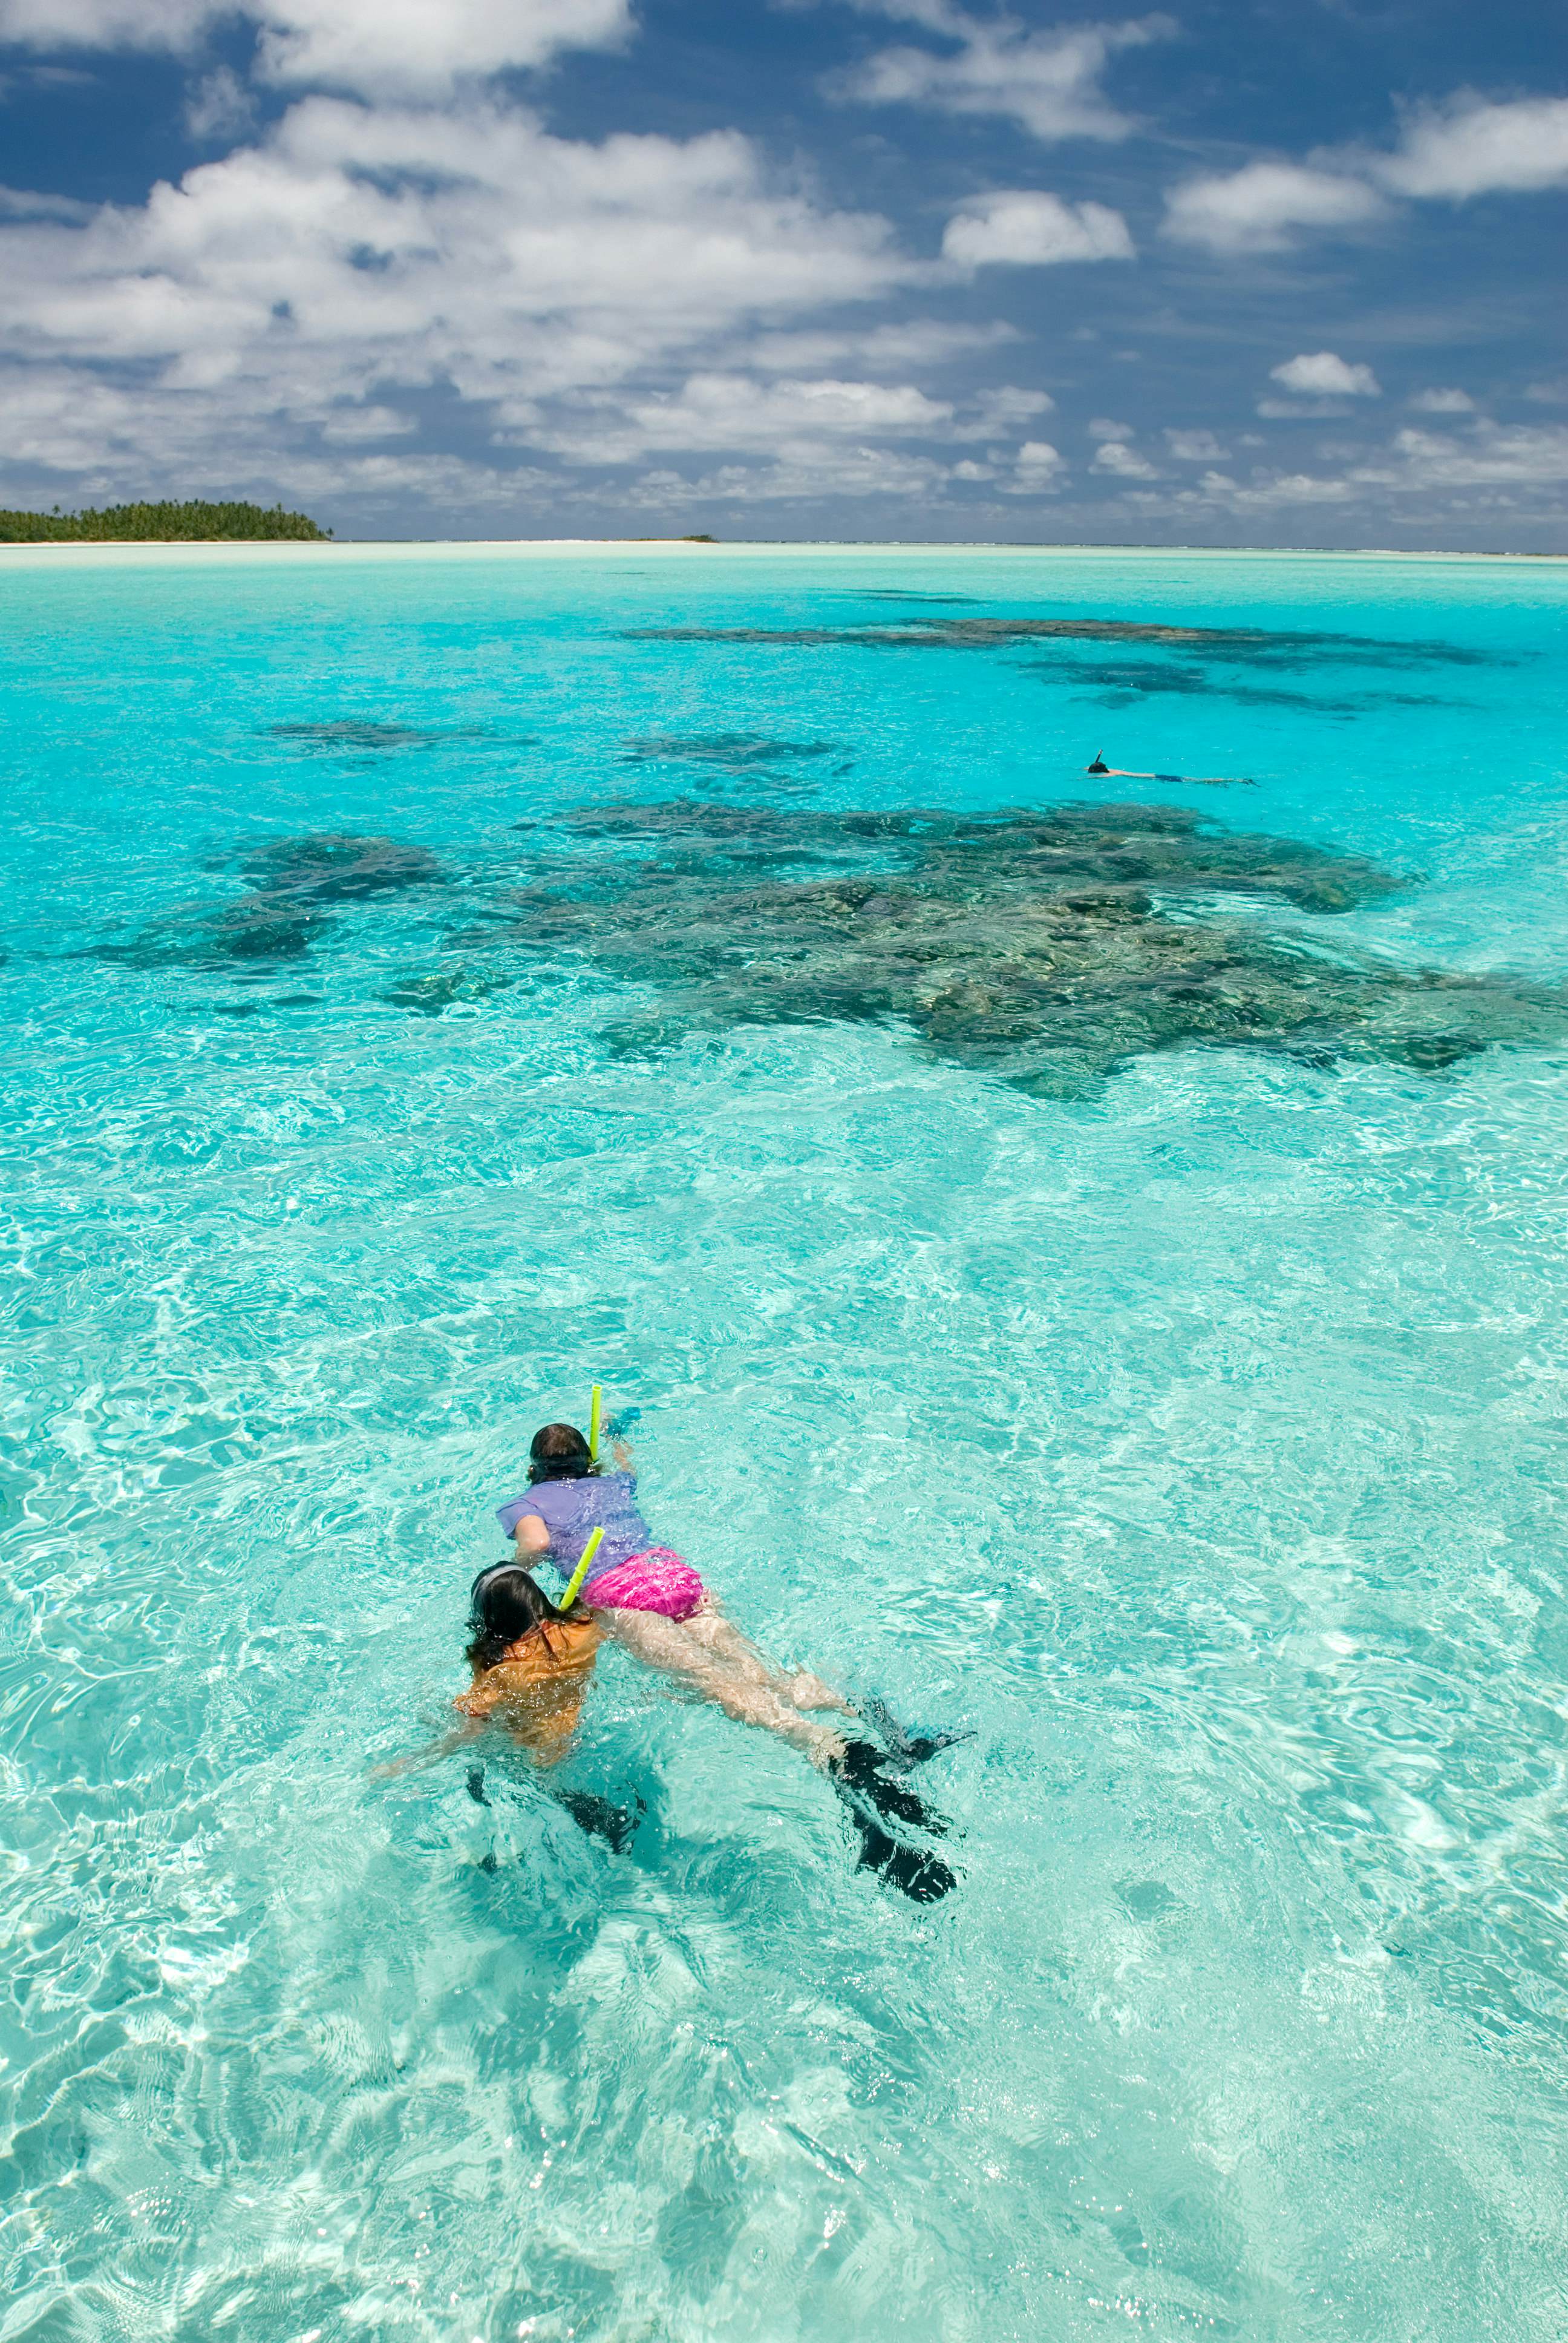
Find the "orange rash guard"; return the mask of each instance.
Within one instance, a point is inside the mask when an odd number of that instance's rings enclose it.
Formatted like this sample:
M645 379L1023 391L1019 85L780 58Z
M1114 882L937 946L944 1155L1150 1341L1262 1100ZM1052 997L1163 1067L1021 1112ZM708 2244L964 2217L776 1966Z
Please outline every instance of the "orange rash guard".
M544 1765L559 1761L577 1725L602 1635L592 1620L542 1621L489 1669L477 1672L471 1690L458 1696L454 1705L464 1715L475 1718L495 1717Z

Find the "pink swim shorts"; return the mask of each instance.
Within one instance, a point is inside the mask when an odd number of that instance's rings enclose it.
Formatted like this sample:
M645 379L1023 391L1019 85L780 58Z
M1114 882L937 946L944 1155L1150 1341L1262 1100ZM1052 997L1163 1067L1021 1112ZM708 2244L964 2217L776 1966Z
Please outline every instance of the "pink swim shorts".
M679 1623L690 1617L699 1608L706 1594L700 1576L683 1558L670 1549L658 1546L644 1550L590 1579L582 1590L582 1598L589 1606L653 1613Z

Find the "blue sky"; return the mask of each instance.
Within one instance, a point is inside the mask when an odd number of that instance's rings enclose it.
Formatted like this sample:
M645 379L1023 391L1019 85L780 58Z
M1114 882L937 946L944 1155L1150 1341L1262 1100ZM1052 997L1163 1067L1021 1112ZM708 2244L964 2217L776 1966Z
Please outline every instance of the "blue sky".
M1568 19L1547 1L1218 0L1123 15L1020 1L1004 10L936 0L0 0L2 502L43 508L168 493L275 496L357 536L715 535L1568 549L1568 356L1561 344L1568 197Z

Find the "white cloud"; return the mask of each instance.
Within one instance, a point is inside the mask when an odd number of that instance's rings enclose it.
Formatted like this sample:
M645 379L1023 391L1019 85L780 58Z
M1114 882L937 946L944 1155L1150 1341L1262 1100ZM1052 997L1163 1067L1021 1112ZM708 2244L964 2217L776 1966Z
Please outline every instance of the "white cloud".
M546 64L561 50L604 46L625 38L631 22L628 0L0 0L0 40L39 48L153 48L178 53L192 50L213 25L241 13L260 27L259 65L265 76L281 83L322 85L382 96L425 96L443 95L459 79Z
M1486 192L1533 192L1568 184L1568 99L1527 99L1490 104L1463 92L1441 107L1420 111L1404 125L1395 153L1375 161L1376 175L1383 183L1403 196L1463 200Z
M1460 388L1431 387L1412 396L1407 404L1415 410L1431 414L1467 414L1474 411L1474 401Z
M192 138L203 145L231 141L250 130L256 118L253 96L231 67L223 66L207 75L188 95L185 110L186 127Z
M1088 436L1098 441L1128 441L1136 437L1134 427L1108 417L1092 417L1087 427Z
M1134 257L1134 248L1122 215L1093 201L1071 205L1044 191L998 191L967 203L950 221L941 245L944 257L966 268L996 264L1031 266Z
M874 377L890 371L905 377L911 371L945 366L954 359L1019 341L1019 330L1002 321L966 326L915 317L904 321L861 328L783 330L759 335L735 352L736 359L762 371L802 375L852 369L857 376Z
M996 468L990 464L979 462L972 459L963 459L953 468L952 478L957 480L968 483L988 481L996 478Z
M1054 400L1043 391L1014 386L1000 386L980 392L971 404L971 411L962 423L953 427L947 436L957 442L1005 439L1054 409Z
M1255 161L1234 173L1193 179L1168 192L1162 235L1227 256L1291 249L1302 231L1354 233L1383 216L1389 208L1378 192L1356 177L1293 164Z
M834 501L869 496L934 501L941 498L950 475L940 461L897 451L859 447L809 449L803 458L787 455L765 466L729 465L691 478L673 469L658 469L642 476L628 491L618 492L618 500L648 510L689 512L694 505Z
M292 450L328 409L434 384L521 426L546 402L677 363L749 326L881 293L915 271L892 250L884 222L819 210L797 195L772 193L746 139L720 133L686 142L626 136L595 146L548 137L528 116L475 106L441 112L377 111L319 96L295 106L266 140L156 188L145 206L100 209L79 226L29 221L0 227L0 323L14 355L48 370L60 405L58 446L83 451L95 444L72 417L96 413L101 370L120 361L139 368L146 463L165 460L177 408L188 445L223 435L238 463ZM116 409L128 441L137 440L134 415Z
M1177 461L1214 464L1227 460L1228 451L1209 430L1166 427L1163 434L1171 457Z
M1442 106L1425 108L1407 118L1392 152L1348 147L1319 152L1304 163L1257 160L1232 173L1201 176L1167 192L1163 235L1225 255L1286 251L1311 236L1355 235L1390 216L1383 190L1403 197L1462 200L1488 192L1533 192L1568 184L1568 99L1529 98L1494 104L1462 92Z
M1568 426L1506 427L1482 421L1462 439L1413 428L1399 431L1391 446L1392 463L1362 467L1351 476L1362 485L1411 490L1554 487L1568 482Z
M1065 462L1055 447L1047 442L1030 440L1021 445L1016 457L1013 479L1004 486L1004 493L1018 495L1038 494L1054 490L1059 484L1060 476L1065 469Z
M1122 439L1102 441L1090 467L1092 471L1125 479L1146 479L1157 477L1155 467Z
M884 49L829 84L830 95L863 103L926 106L950 112L1011 118L1042 141L1079 136L1114 140L1126 136L1133 125L1109 103L1099 84L1113 54L1171 35L1176 27L1160 15L1134 21L1037 32L1008 15L980 20L942 0L929 5L901 5L891 0L870 12L914 23L958 45L952 54L910 45Z
M1381 387L1372 368L1364 364L1351 364L1331 351L1299 355L1271 369L1271 377L1289 391L1308 397L1381 397Z
M836 380L759 382L740 375L697 374L678 392L636 399L607 395L574 402L572 415L563 422L521 434L525 442L593 465L629 463L655 451L729 449L783 455L803 464L820 457L826 442L942 435L954 412L949 403L932 401L917 388Z

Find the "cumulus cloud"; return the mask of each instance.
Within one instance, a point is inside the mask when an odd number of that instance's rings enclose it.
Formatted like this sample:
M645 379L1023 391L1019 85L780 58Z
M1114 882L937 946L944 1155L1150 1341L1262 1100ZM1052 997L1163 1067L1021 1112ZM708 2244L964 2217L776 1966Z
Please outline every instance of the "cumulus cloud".
M607 396L575 403L571 419L525 433L527 443L590 464L625 464L656 451L726 449L791 456L803 465L819 455L824 444L844 438L859 443L889 437L935 436L952 421L952 406L930 399L917 388L829 379L759 382L745 375L693 374L678 392L638 398Z
M1412 427L1398 432L1392 444L1389 462L1360 466L1351 476L1360 486L1381 486L1401 490L1555 487L1568 482L1568 426L1500 426L1483 420L1463 439Z
M1442 107L1422 110L1405 123L1395 152L1372 165L1382 183L1404 196L1462 200L1489 192L1533 192L1568 184L1568 99L1526 99L1493 104L1463 92Z
M1308 397L1381 397L1381 387L1370 365L1350 363L1331 351L1299 355L1271 369L1271 377L1290 391Z
M138 369L149 462L166 444L168 414L181 394L190 434L227 429L234 449L287 448L324 411L432 385L490 407L504 426L529 426L543 402L624 382L747 327L880 293L910 273L876 218L827 212L768 186L753 148L734 133L689 140L624 136L595 146L548 137L528 116L489 109L375 110L321 96L297 104L266 140L155 188L145 206L99 209L80 225L28 220L0 229L0 320L14 356L53 369L65 447L73 447L73 411L94 412L95 383L116 361Z
M1392 151L1349 147L1315 153L1305 163L1258 160L1234 172L1200 176L1167 192L1163 235L1223 255L1284 251L1312 236L1352 236L1391 216L1386 196L1461 201L1489 192L1527 193L1568 185L1568 99L1528 98L1489 103L1472 93L1460 93L1442 105L1422 109L1407 117Z
M1092 471L1125 479L1148 479L1157 477L1155 468L1124 439L1104 439L1098 448L1091 467Z
M982 20L943 0L901 5L901 0L884 0L870 12L914 23L954 45L949 52L904 45L878 51L860 66L829 81L829 95L869 104L903 104L1013 120L1042 141L1081 136L1116 141L1130 133L1132 122L1111 106L1099 85L1113 55L1172 35L1175 25L1165 16L1040 32L1005 14Z
M631 22L628 0L0 0L0 40L37 48L150 48L181 53L194 48L214 25L241 14L259 27L259 70L275 82L340 88L379 96L428 96L447 92L460 79L545 64L564 49L604 46L626 37Z
M971 412L948 434L955 441L998 440L1010 437L1054 409L1054 400L1043 391L1015 386L1000 386L981 391L971 403Z
M1232 173L1194 178L1167 193L1162 235L1224 256L1283 251L1297 244L1302 232L1327 234L1358 232L1387 215L1388 205L1375 189L1355 176L1294 164L1259 161Z
M1073 205L1044 191L1000 191L969 201L950 221L943 237L942 256L965 268L990 265L1035 266L1134 257L1134 248L1122 215L1093 201Z
M1093 439L1102 442L1131 440L1136 435L1134 427L1108 417L1091 417L1087 427L1088 435Z
M1019 330L1004 321L968 324L915 317L903 320L863 327L780 329L754 336L737 354L748 366L763 371L800 375L852 369L856 375L877 377L890 372L903 376L920 369L940 367L975 353L1019 341Z
M1018 450L1011 480L1003 483L1003 492L1013 495L1032 495L1054 491L1065 468L1065 462L1054 446L1043 441L1029 440Z
M1474 411L1474 402L1462 388L1430 387L1412 395L1407 403L1415 410L1431 414L1467 414Z
M1178 461L1212 464L1228 460L1228 451L1209 430L1167 427L1163 434L1171 458Z

